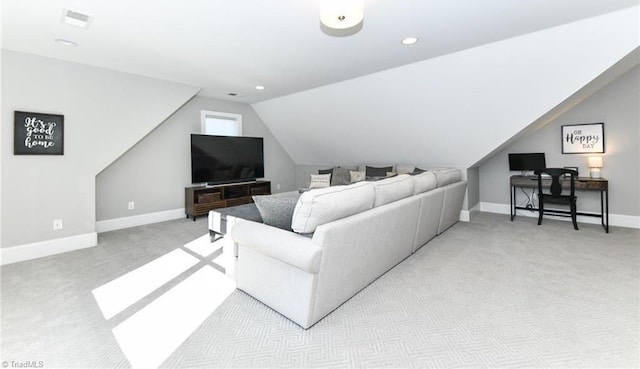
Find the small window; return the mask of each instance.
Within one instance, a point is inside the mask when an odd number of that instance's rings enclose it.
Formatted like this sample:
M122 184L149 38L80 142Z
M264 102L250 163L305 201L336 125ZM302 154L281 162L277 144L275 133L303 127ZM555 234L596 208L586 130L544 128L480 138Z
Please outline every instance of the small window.
M235 136L242 136L242 116L238 114L227 113L208 111L201 111L201 133L208 135Z

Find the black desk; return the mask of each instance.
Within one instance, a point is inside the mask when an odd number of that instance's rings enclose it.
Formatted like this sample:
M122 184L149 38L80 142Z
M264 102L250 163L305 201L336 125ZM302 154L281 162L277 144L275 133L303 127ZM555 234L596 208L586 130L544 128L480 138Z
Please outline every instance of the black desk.
M609 215L608 192L608 180L603 178L595 179L588 177L578 177L575 182L575 191L600 191L600 200L601 205L600 214L593 213L577 212L577 215L599 217L602 219L601 223L607 233L609 233ZM517 209L530 210L538 211L538 208L529 208L516 206L516 188L537 188L537 176L521 176L515 175L510 177L511 196L510 198L511 218L512 222L516 214ZM550 209L545 209L545 213L560 215L570 214L569 211ZM570 189L570 179L561 179L563 189ZM549 187L551 179L543 179L543 185Z

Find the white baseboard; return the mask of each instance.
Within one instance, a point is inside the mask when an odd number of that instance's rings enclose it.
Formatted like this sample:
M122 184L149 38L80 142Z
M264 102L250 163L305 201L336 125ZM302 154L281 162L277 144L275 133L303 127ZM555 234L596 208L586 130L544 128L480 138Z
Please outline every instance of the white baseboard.
M96 232L100 233L110 231L128 228L143 225L172 220L183 218L185 217L185 208L177 209L164 211L133 216L106 220L96 222Z
M5 265L38 258L96 246L97 244L97 232L90 233L67 237L38 242L16 246L3 248L0 249L0 265Z
M480 211L480 204L476 204L472 209L468 210L461 210L459 221L468 222L471 220L474 215L475 214Z
M614 226L640 229L640 217L616 214L609 214L609 225ZM510 205L506 204L480 202L480 211L501 214L510 214ZM578 216L577 220L581 223L596 224L601 224L601 219L597 217ZM516 212L516 216L538 217L537 211L522 210L518 209ZM557 219L559 220L570 221L570 218L550 215L545 215L545 218Z

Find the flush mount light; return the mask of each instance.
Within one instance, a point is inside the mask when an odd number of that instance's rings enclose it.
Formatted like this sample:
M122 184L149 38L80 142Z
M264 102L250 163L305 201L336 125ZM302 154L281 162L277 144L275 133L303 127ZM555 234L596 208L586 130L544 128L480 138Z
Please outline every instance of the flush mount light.
M257 90L264 90L265 88L265 87L261 85L258 85L254 88Z
M77 47L78 45L78 44L72 41L64 39L55 39L55 42L63 46L68 47Z
M414 37L408 37L404 39L400 42L404 45L412 45L418 42L418 38Z
M322 0L320 12L320 20L325 26L334 29L347 29L356 26L362 22L364 16L363 9L364 5L362 0Z
M229 96L236 96L239 94L232 92L228 93Z
M90 24L92 20L92 17L86 14L85 14L67 9L63 9L63 11L61 19L62 23L73 26L85 29L88 29Z

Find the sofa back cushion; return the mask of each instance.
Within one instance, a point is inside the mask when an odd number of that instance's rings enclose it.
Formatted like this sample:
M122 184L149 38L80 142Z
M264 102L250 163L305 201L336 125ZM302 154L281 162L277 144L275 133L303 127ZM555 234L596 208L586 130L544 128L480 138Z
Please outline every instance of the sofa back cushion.
M380 206L407 197L412 196L414 191L414 182L411 176L405 174L373 182L373 186L375 194L374 207Z
M310 233L314 232L317 226L355 214L372 208L374 200L374 191L371 183L362 182L345 186L337 186L326 188L310 190L302 194L296 205L292 219L291 227L295 233Z
M442 187L452 183L458 182L462 180L462 173L460 169L440 169L436 170L433 170L434 175L435 173L437 183L437 187Z
M436 175L432 172L426 171L419 174L412 176L414 183L414 194L422 193L436 188L437 184Z

